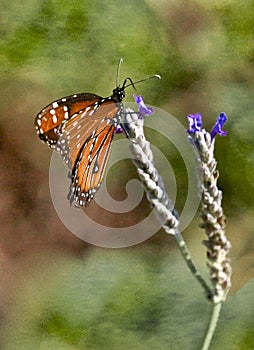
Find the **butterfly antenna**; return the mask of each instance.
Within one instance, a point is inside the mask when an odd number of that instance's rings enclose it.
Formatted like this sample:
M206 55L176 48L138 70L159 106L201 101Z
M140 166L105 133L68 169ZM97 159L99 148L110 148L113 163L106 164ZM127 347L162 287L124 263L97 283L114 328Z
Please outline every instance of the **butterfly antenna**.
M119 85L119 79L120 71L120 67L123 62L123 58L120 58L118 64L116 78L116 87L120 86Z
M133 82L130 78L126 78L125 80L125 84L128 79L130 82L131 83L125 86L125 85L124 83L124 88L126 88L132 85L134 88L135 90L135 84L136 84L149 80L154 78L161 79L161 76L157 74L150 76L146 78Z
M136 90L135 86L131 78L129 77L127 77L124 81L123 86L122 84L122 89L124 89L129 86L132 85L134 89L135 90ZM126 87L126 82L129 81L130 81L130 85L129 83Z

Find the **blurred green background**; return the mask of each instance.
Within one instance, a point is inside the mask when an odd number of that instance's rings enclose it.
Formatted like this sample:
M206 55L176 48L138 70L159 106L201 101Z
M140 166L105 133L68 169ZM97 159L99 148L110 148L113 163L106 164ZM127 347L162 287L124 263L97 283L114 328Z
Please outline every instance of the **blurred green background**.
M21 1L1 0L1 107L0 126L1 184L0 197L1 223L0 258L1 287L0 292L1 350L40 349L70 350L91 349L199 349L212 310L183 262L173 238L161 231L146 242L134 247L115 250L92 247L72 235L59 220L52 205L48 185L48 170L51 153L37 138L33 125L35 115L52 100L81 91L108 96L114 87L117 62L122 56L121 78L129 76L136 80L155 73L162 75L162 80L138 85L138 91L149 104L162 108L178 118L187 127L186 114L198 112L202 114L206 129L210 129L220 112L225 111L229 118L225 127L229 136L216 140L216 154L220 175L219 184L224 193L224 207L228 220L227 233L233 245L231 255L234 269L232 290L227 302L223 307L220 321L211 349L254 349L253 281L254 265L253 242L254 202L253 198L254 152L253 86L254 79L254 3L250 0L242 2L231 0L164 1L160 0L136 1L105 1L27 0ZM200 242L206 237L198 228L198 216L183 234L200 269L206 276L205 251ZM165 149L168 159L177 166L180 162L178 155ZM177 170L180 188L185 181L184 169ZM179 211L185 198L182 192L177 202ZM133 91L129 88L126 101L131 99ZM111 217L111 224L122 219ZM143 200L144 211L148 204ZM115 177L122 172L116 170ZM90 211L97 210L91 205ZM130 175L134 168L130 166Z

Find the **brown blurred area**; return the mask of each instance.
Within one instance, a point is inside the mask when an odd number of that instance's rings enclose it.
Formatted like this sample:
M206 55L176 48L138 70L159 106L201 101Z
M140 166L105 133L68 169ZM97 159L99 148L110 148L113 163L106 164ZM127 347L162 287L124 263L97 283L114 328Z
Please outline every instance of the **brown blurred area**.
M34 117L31 107L26 100L30 88L26 86L23 95L18 88L15 104L10 101L14 99L7 96L3 109L4 117L0 122L0 157L1 161L0 176L1 189L0 194L0 221L1 233L0 250L1 300L0 309L7 302L9 293L19 281L24 279L28 269L32 267L36 270L48 266L53 260L57 261L58 257L74 257L78 258L84 254L88 246L85 242L81 241L68 231L59 219L52 204L49 189L48 170L51 153L39 140L33 127ZM40 101L34 103L39 109Z

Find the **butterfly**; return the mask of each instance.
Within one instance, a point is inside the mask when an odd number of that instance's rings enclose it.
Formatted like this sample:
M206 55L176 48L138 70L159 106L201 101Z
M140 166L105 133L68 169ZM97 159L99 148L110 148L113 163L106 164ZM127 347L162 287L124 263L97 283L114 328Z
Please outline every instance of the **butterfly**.
M50 147L60 153L62 158L71 170L71 185L69 197L70 201L74 201L77 207L83 207L89 204L102 183L110 153L113 137L117 127L121 125L121 116L124 111L122 101L125 96L125 88L131 85L135 88L135 84L156 76L152 76L148 78L140 80L134 83L130 78L126 78L121 87L117 81L117 86L113 91L111 96L104 98L98 95L89 93L83 93L67 96L53 102L44 108L35 118L35 128L40 139ZM118 74L121 61L121 59L118 66Z

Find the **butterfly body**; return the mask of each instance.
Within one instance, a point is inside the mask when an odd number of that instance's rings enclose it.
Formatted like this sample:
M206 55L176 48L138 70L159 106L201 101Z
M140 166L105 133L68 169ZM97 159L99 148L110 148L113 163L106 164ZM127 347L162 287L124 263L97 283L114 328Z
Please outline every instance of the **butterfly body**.
M94 94L84 93L68 96L53 102L44 108L35 118L35 127L39 138L51 148L59 152L65 162L71 170L71 201L74 200L76 205L80 207L86 206L91 200L102 182L109 156L112 142L116 126L120 124L120 117L123 110L122 100L125 96L124 89L125 82L122 87L119 86L114 89L111 96L104 98Z

